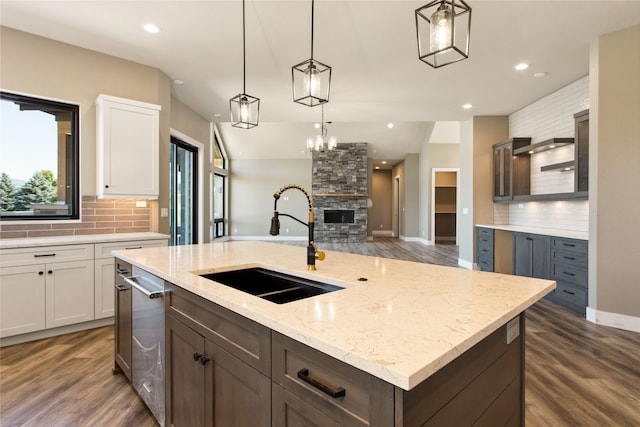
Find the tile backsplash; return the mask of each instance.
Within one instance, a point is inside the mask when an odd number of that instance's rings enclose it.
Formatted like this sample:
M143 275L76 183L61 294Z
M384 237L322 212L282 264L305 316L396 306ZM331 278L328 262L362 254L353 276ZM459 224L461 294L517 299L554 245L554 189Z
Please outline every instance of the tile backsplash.
M0 238L17 238L55 236L66 236L96 234L127 233L138 232L149 232L151 227L151 211L147 201L146 207L136 207L136 201L127 199L98 199L94 196L82 196L82 211L81 222L49 223L27 224L12 224L7 222L0 224Z
M552 138L575 137L575 127L574 114L589 108L589 76L586 76L515 112L509 116L509 129L510 137L532 137L532 143L541 142ZM506 224L580 231L588 231L588 221L589 201L575 201L515 202L506 205L494 204L494 223L499 224ZM557 170L541 172L542 166L574 160L574 144L531 155L531 194L544 194L570 192L574 192L574 173Z

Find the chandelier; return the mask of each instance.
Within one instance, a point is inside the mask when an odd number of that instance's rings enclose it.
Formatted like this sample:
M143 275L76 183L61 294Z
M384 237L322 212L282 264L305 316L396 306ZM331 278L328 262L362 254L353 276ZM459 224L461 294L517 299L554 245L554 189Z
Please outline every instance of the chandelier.
M333 136L327 137L327 130L326 123L324 120L324 103L322 106L322 121L320 125L321 133L322 134L307 138L307 148L309 152L318 151L316 152L325 151L325 143L328 150L334 150L337 146L337 139Z

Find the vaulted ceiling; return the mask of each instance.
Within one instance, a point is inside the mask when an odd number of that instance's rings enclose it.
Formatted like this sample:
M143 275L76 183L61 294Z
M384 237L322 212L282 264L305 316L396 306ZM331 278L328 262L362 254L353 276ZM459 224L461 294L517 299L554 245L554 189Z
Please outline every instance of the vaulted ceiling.
M417 59L414 10L428 1L316 0L315 9L314 58L333 67L330 102L324 107L329 133L342 142L369 142L369 155L376 159L398 159L410 152L418 152L421 143L429 137L436 121L465 121L475 115L507 115L589 73L589 44L599 35L640 23L640 1L467 1L473 10L470 59L435 70ZM242 91L242 3L238 0L191 1L151 0L114 1L104 0L65 1L1 0L0 23L6 26L159 68L171 79L185 82L171 87L174 95L207 120L218 122L231 158L302 158L310 156L304 151L305 138L318 132L312 125L320 120L321 110L292 102L291 66L310 58L311 1L307 0L246 0L246 29L247 61L246 92L261 99L260 126L247 131L229 127L229 99ZM141 28L149 21L159 27L160 33L150 35ZM531 64L528 70L518 72L512 67L521 61ZM474 105L469 111L461 108L466 102ZM548 73L544 78L533 77L540 72Z

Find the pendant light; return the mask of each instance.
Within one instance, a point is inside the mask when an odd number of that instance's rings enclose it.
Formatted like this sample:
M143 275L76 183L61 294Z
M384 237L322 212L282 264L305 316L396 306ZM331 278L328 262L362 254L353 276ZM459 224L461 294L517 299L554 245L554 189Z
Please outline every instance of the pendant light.
M316 136L307 138L307 148L309 152L318 151L325 151L325 142L328 150L334 150L337 146L337 141L336 137L332 136L327 138L327 130L326 123L324 120L324 104L322 104L322 109L321 134Z
M259 108L260 102L259 98L246 94L246 64L245 19L245 1L242 1L242 15L243 21L242 25L243 41L243 92L230 99L231 124L235 127L249 129L258 125L259 115Z
M314 0L311 1L311 58L292 67L293 100L298 103L312 107L329 102L329 96L331 77L331 67L318 61L313 58L314 34Z
M471 23L471 9L464 0L435 0L416 10L415 14L419 59L435 68L450 64L468 58L469 54L469 47Z

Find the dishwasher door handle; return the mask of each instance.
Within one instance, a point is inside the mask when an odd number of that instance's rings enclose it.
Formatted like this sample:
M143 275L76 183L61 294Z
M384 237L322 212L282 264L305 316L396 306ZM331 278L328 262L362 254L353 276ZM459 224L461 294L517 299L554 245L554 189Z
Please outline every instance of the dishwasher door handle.
M124 278L125 282L142 293L150 299L160 298L164 296L164 291L151 291L147 289L138 282L139 278L135 276L130 278Z

